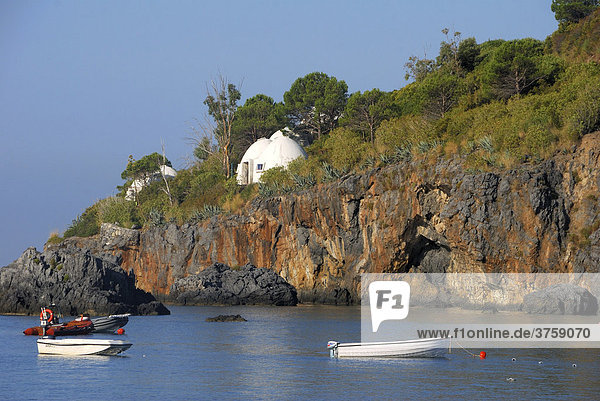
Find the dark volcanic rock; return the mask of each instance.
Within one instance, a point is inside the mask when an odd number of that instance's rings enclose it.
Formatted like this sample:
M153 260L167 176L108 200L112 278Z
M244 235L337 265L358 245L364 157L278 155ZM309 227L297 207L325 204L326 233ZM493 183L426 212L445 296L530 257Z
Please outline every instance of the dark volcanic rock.
M584 288L571 284L557 284L528 294L524 297L523 306L523 310L529 313L536 314L580 315L595 315L598 311L598 300L589 291Z
M150 294L135 287L135 277L126 273L120 266L119 257L108 255L98 255L73 246L68 246L42 252L38 252L35 248L29 248L13 263L0 269L0 313L21 314L38 314L41 307L54 303L65 315L77 315L81 313L88 313L98 315L127 313L144 315L157 314L170 314L168 310Z
M219 315L215 317L210 317L205 319L206 322L246 322L247 320L240 315L239 314L237 315Z
M257 268L249 263L238 270L233 270L228 266L220 263L216 263L197 274L176 280L170 290L171 300L179 304L190 305L225 304L231 305L248 304L285 305L289 306L298 304L296 289L273 271L265 268Z

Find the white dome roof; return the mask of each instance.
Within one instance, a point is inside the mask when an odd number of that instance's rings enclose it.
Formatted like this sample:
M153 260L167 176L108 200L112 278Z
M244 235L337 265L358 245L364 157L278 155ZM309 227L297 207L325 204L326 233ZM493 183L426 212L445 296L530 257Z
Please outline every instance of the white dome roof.
M260 154L271 144L271 140L267 138L260 138L248 148L242 157L242 161L247 161L251 159L255 159L260 156Z
M273 134L271 135L270 139L272 140L278 138L283 137L287 134L289 136L293 134L293 133L290 128L286 127L282 129L277 131Z
M292 139L284 135L284 131L290 131L288 127L276 132L269 138L261 138L249 147L246 151L237 167L237 180L239 184L244 185L254 182L259 182L260 178L264 171L280 166L286 167L292 161L300 157L307 158L307 155L302 146Z
M262 152L261 156L268 168L279 166L285 166L290 162L300 157L306 158L307 155L303 148L296 142L292 139L282 135L271 140L271 142L266 149Z

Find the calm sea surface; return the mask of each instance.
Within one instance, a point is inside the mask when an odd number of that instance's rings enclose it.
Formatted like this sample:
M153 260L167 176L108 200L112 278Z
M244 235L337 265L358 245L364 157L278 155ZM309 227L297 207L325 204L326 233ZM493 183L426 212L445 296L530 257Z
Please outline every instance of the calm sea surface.
M526 350L486 349L487 360L474 359L462 350L455 350L447 359L329 359L326 347L327 340L360 341L360 312L358 307L301 306L296 307L171 307L171 316L131 317L124 336L109 337L130 340L134 345L119 357L68 357L38 355L34 337L22 335L22 329L38 324L37 317L0 316L0 338L2 342L0 384L0 398L10 400L37 400L60 399L94 400L290 399L320 399L339 400L362 399L600 399L600 350ZM207 323L205 317L238 313L249 320L245 323Z

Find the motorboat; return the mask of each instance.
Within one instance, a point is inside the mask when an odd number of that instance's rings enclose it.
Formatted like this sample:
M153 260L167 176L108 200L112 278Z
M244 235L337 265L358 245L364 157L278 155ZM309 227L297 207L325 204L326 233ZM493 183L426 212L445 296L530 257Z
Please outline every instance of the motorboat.
M131 314L118 314L104 317L100 317L92 319L93 327L92 333L98 332L111 333L124 326L128 323L128 319Z
M381 342L351 343L340 343L336 341L329 341L327 347L331 357L369 357L392 358L422 358L443 357L447 354L451 344L449 338L433 338L431 339L422 339L403 341Z
M49 336L45 336L37 340L38 354L47 354L71 356L84 355L116 355L130 348L132 344L122 340L99 339L87 338L77 338L59 339Z
M46 334L52 336L60 336L81 335L88 334L93 331L94 327L92 320L76 320L61 324L51 324L46 329ZM44 335L44 331L41 326L37 326L26 329L22 332L26 335L36 335L40 336Z
M88 314L83 314L72 321L66 323L60 324L58 317L53 314L51 310L46 308L45 310L48 315L50 324L47 326L45 334L53 336L82 335L92 333L112 333L128 323L128 318L131 314L125 314L113 315L91 319ZM35 335L44 336L43 328L39 326L24 329L23 333L27 335Z

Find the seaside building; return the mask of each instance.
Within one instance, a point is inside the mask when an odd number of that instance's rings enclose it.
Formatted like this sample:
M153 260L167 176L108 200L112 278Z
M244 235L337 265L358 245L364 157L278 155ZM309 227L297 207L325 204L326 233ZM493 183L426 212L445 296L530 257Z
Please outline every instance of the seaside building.
M158 180L162 180L163 175L168 179L174 178L177 174L176 170L166 165L161 165L159 170L150 175L143 178L134 180L128 189L124 199L129 200L135 200L137 194L146 186L153 182Z
M258 183L262 174L269 169L280 166L285 167L294 160L300 157L307 158L305 150L293 139L283 134L285 132L291 135L291 131L287 127L282 130L277 131L269 138L261 138L251 145L244 154L240 163L237 167L237 181L239 185L247 185L251 183Z

